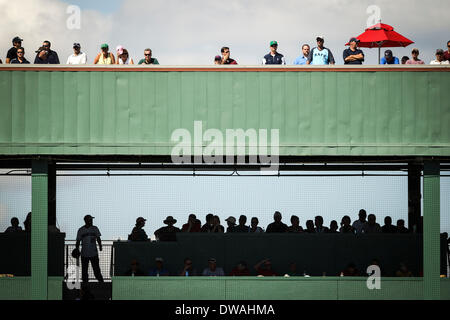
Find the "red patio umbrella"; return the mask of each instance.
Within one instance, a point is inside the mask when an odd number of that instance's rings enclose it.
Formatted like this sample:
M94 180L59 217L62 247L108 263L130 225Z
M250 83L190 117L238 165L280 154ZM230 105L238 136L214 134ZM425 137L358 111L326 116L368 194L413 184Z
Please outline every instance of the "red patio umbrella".
M369 28L362 34L356 38L360 41L358 45L360 47L374 48L378 48L379 52L378 57L378 63L380 63L380 53L382 47L406 47L414 42L408 39L395 31L393 27L389 25L381 23L379 23Z

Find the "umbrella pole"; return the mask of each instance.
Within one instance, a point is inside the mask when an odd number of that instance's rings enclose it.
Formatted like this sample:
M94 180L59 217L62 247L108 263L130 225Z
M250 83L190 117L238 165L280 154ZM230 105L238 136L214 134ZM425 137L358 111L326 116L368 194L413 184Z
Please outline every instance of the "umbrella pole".
M381 47L377 48L379 49L378 52L378 64L381 64L381 59L380 61L381 57Z

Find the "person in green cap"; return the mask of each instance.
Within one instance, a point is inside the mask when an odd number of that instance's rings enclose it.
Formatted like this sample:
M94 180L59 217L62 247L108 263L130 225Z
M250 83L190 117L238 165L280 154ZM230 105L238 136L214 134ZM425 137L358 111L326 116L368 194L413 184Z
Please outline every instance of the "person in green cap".
M152 58L152 50L148 48L149 49L145 49L144 54L145 58L140 60L138 64L140 65L144 64L151 65L151 64L155 65L159 65L159 63L157 59L156 58Z
M109 48L108 44L102 44L101 47L101 51L96 57L94 61L94 64L111 65L115 64L115 59L113 54L109 52Z
M270 44L270 53L264 56L262 65L286 65L285 59L283 55L277 52L278 45L277 41L271 41Z

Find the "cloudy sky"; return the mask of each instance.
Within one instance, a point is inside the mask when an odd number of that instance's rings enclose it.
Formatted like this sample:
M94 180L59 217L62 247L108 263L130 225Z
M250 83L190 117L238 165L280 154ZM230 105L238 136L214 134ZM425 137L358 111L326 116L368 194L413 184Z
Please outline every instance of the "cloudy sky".
M375 18L376 11L367 10L376 6L384 23L393 25L398 32L416 42L408 48L394 48L394 54L400 58L409 54L414 45L421 50L421 56L427 63L434 58L436 48L444 48L450 37L450 21L447 16L450 11L450 0L421 1L415 0L280 0L275 2L267 0L232 0L226 1L204 0L111 0L107 1L71 0L23 0L19 2L0 0L0 8L2 15L0 22L0 57L4 59L13 37L17 35L25 39L24 44L30 59L43 40L49 39L64 62L70 53L73 42L80 42L92 63L101 43L108 42L111 48L122 45L129 49L132 57L137 60L143 57L143 50L148 47L152 48L160 63L166 65L210 65L222 46L230 46L232 55L240 64L251 65L260 64L262 58L268 51L269 42L276 39L279 43L279 51L285 55L289 64L300 54L300 46L304 43L315 44L315 35L325 35L325 43L334 53L338 64L343 64L342 52L349 37L360 35ZM67 12L69 5L77 5L81 10L79 29L68 28L67 22L74 22L72 14ZM366 64L377 64L377 49L366 49Z

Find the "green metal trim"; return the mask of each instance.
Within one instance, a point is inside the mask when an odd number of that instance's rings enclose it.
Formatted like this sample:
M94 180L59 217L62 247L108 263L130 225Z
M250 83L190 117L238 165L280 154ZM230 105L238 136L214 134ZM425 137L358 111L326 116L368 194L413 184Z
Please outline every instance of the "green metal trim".
M31 299L36 300L48 300L48 174L44 173L46 166L42 161L33 161L32 186L32 212L31 243Z
M423 239L424 243L423 247L424 267L424 298L428 300L435 300L440 299L440 166L439 162L428 161L424 163L423 208L424 208L423 219Z

